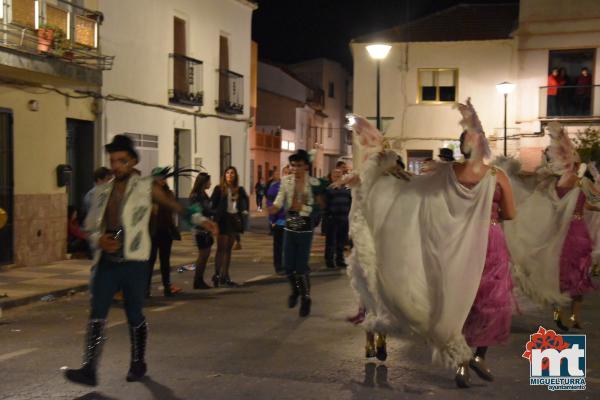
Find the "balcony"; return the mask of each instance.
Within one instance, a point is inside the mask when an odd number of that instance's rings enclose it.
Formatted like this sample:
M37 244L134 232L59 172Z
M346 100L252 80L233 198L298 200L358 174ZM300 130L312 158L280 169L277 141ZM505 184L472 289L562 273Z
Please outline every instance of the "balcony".
M323 110L324 108L324 92L322 89L314 88L315 89L310 89L307 99L307 104L311 107L317 110Z
M219 99L217 103L216 111L225 114L243 114L244 110L244 91L243 93L244 79L243 75L238 74L229 70L219 69L217 71L219 75Z
M575 122L591 120L600 120L600 85L592 85L588 86L567 86L553 87L545 86L539 88L539 118L543 120L556 119Z
M87 9L65 0L57 0L53 5L45 0L12 0L9 8L8 0L0 0L0 64L21 69L80 80L90 83L101 84L101 71L112 69L114 57L103 55L99 49L99 28L104 16L99 12Z
M203 106L203 62L180 54L169 54L169 80L170 84L168 89L169 103L197 107Z

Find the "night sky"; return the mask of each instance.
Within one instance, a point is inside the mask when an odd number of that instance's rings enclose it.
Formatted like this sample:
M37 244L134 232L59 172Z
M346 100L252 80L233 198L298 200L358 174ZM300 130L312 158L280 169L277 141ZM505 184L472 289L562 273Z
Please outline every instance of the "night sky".
M352 67L352 59L348 44L351 39L362 35L392 27L460 3L476 4L489 3L518 3L514 0L375 0L258 0L259 7L253 14L253 40L258 42L260 59L281 63L291 63L319 57L326 57L340 62L350 71Z

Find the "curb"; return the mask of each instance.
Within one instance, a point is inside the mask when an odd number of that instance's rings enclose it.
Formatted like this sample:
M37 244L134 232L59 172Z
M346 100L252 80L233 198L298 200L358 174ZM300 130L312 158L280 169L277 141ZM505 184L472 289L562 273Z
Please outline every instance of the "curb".
M66 297L73 294L87 291L89 288L89 284L83 284L72 287L59 289L16 299L10 299L0 300L0 310L6 310L38 302L42 302L41 298L45 296L52 296L55 298L51 302L58 300L59 298ZM270 275L266 275L258 279L253 278L244 282L240 287L244 287L263 286L287 282L287 276ZM334 270L317 270L311 273L311 277L315 278L337 276L345 275L345 270L340 269ZM184 265L173 266L172 269L176 271L180 267ZM160 275L160 270L155 270L153 275Z

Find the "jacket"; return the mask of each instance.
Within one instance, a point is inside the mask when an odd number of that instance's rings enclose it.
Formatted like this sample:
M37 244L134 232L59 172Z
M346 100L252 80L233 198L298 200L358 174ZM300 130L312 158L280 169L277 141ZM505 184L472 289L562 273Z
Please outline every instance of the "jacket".
M151 248L151 241L149 229L149 223L152 207L152 193L153 177L142 178L133 174L128 181L121 206L121 223L124 231L123 242L123 254L125 260L138 261L144 261L149 259ZM105 233L104 216L109 198L114 186L112 181L97 187L93 194L91 206L85 221L84 228L89 235L88 240L94 252L94 263L98 262L102 252L98 245L100 237Z

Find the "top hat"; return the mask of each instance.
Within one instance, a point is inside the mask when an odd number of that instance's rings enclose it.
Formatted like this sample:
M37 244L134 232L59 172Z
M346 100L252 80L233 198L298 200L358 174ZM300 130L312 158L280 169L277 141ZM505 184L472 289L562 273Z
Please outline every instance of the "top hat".
M440 148L438 157L443 160L446 161L454 161L454 153L452 149L448 148Z

